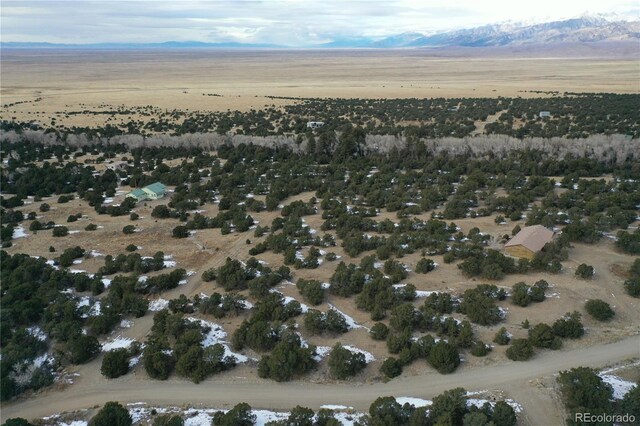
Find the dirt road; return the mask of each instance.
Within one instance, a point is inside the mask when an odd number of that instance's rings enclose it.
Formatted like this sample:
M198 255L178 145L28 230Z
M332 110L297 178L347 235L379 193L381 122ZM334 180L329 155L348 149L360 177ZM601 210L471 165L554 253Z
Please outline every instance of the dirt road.
M103 380L81 381L62 391L47 393L28 400L2 405L2 419L18 416L31 419L60 412L92 407L113 400L125 403L142 401L157 405L205 405L211 407L230 407L243 400L256 408L289 409L298 404L318 409L321 404L347 404L359 410L367 410L371 402L379 396L409 396L430 398L448 389L462 387L468 390L502 389L509 393L518 394L518 389L527 388L531 380L578 366L590 366L597 367L640 356L640 334L614 343L567 351L541 352L531 361L518 363L509 361L500 366L462 370L451 375L427 374L368 385L338 384L314 384L300 381L280 384L270 381L255 380L219 381L215 377L197 385L187 381L175 379L164 382L128 377L111 381ZM530 422L539 424L536 419L561 418L557 407L548 407L525 399L519 401L523 406Z

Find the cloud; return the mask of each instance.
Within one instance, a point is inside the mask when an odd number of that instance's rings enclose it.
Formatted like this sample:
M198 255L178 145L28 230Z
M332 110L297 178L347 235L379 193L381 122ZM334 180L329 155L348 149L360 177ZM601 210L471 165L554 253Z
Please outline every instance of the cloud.
M536 0L495 0L489 1L467 0L421 0L347 1L341 0L157 1L132 0L112 1L23 1L5 0L2 7L1 22L1 36L3 41L42 41L71 43L184 41L188 40L212 42L231 41L293 45L302 46L343 37L379 37L406 32L430 33L509 20L516 21L532 19L557 19L577 16L585 12L614 12L637 17L639 12L636 1L618 0L582 0L578 1Z

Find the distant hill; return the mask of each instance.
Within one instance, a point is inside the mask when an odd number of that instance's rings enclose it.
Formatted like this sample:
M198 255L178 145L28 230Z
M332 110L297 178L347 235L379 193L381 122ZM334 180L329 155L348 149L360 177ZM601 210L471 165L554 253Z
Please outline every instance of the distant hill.
M340 37L326 43L305 47L308 48L422 48L463 47L467 48L488 47L502 47L558 45L565 44L601 43L606 42L640 43L640 22L607 18L600 16L582 16L582 17L558 21L531 24L523 23L504 23L488 25L472 28L426 35L414 32L398 34L382 38L362 37ZM214 43L191 41L169 41L160 43L118 43L72 44L5 42L0 43L3 48L69 48L108 49L140 49L153 48L164 49L223 48L233 49L244 48L262 49L267 48L290 48L291 46L271 44L228 42Z
M420 47L435 46L490 47L516 45L601 42L606 41L640 41L640 21L611 21L601 18L582 17L574 19L529 25L517 24L497 24L427 36L419 37L406 43L405 46Z

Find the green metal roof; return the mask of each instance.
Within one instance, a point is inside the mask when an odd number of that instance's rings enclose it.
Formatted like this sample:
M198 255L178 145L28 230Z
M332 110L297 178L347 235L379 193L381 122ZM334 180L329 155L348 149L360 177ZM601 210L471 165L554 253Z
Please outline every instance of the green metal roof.
M138 188L139 189L135 189L128 194L134 196L137 198L146 197L147 195L143 190Z
M145 189L155 193L156 194L161 194L165 192L166 192L166 186L159 182L155 182L155 183L149 185L144 188Z

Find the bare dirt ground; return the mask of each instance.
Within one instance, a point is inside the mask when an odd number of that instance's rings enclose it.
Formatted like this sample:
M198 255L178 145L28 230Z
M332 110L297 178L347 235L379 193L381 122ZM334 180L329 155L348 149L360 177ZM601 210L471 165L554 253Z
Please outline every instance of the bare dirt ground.
M84 110L104 110L116 106L138 107L150 105L156 108L206 111L247 110L272 105L279 106L293 101L266 96L365 98L491 97L504 96L538 97L544 95L533 91L638 93L637 60L631 58L503 57L442 57L423 50L253 51L195 50L149 51L15 50L3 49L1 60L2 81L0 92L3 107L0 111L3 119L34 120L49 123L54 116L59 124L85 126L104 125L105 116L79 115L65 116L64 112ZM112 122L146 119L140 114L114 116Z

